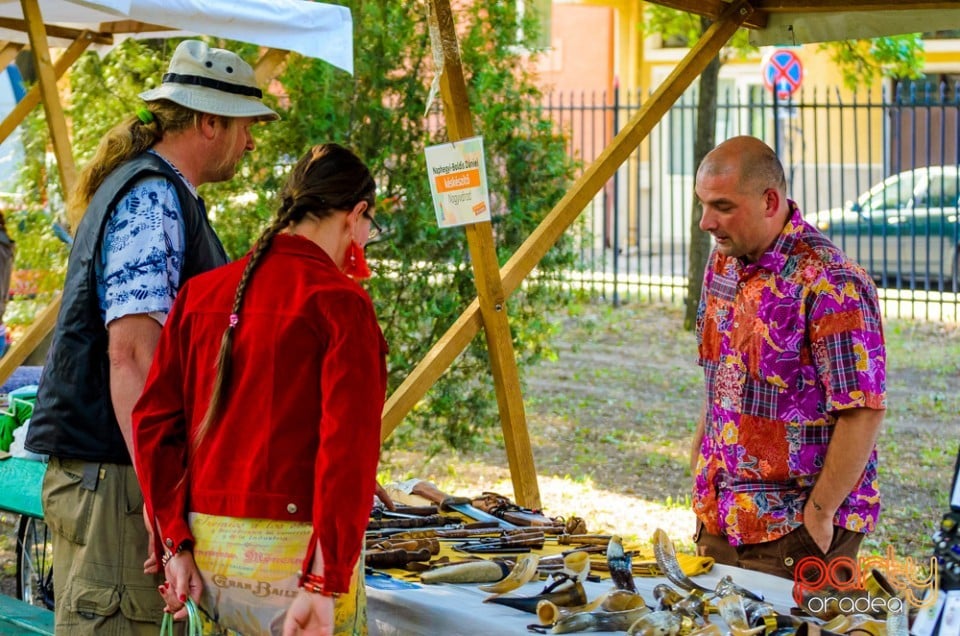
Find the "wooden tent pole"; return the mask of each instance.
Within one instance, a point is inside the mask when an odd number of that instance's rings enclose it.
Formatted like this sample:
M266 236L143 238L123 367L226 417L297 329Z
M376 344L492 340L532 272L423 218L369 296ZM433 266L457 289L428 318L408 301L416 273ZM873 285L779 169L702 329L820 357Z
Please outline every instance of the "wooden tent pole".
M0 48L0 68L5 68L14 61L18 53L23 49L24 45L20 43L11 42L7 41L2 44L2 48Z
M0 124L0 142L4 141L26 117L33 108L41 101L40 88L39 84L35 84L15 106ZM82 32L58 58L53 65L54 79L60 79L86 49L94 42L94 35L90 32Z
M42 100L60 175L61 189L64 195L72 191L76 180L76 172L65 115L60 101L44 23L37 0L21 0L23 14L27 22L29 39L34 58ZM68 212L68 223L74 229L80 218L71 218Z
M506 294L512 293L626 159L647 136L655 125L703 70L744 21L754 12L748 0L738 0L732 4L725 14L707 30L697 43L604 150L601 154L574 183L568 193L557 204L500 271ZM382 423L382 436L386 438L390 434L476 334L481 326L478 301L474 300L426 355L386 403Z
M286 61L289 52L284 50L268 48L262 54L254 66L255 80L258 85L265 86L277 75L281 67Z
M61 298L59 294L58 296L37 313L29 327L14 342L4 356L0 360L0 384L4 383L37 347L54 328L61 304Z
M518 372L506 310L506 295L502 286L491 223L487 221L465 226L466 235L478 294L478 307L486 338L506 450L515 498L520 505L533 508L541 508L537 477L526 422ZM453 142L475 136L452 13L449 0L431 0L431 10L436 21L443 60L440 89L449 140Z

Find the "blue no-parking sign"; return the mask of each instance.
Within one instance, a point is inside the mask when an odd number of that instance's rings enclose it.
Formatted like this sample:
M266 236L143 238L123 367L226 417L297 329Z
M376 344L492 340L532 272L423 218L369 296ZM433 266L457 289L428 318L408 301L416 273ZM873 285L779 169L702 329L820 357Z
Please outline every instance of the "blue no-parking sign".
M778 99L788 99L800 86L803 75L802 63L794 50L784 49L778 49L772 53L762 67L764 85L774 93Z

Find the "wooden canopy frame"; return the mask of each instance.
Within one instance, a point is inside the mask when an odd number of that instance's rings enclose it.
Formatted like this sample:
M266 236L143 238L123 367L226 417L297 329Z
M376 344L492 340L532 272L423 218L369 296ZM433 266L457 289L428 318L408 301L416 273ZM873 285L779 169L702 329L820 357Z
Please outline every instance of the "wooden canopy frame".
M960 28L960 10L955 0L648 0L653 3L705 16L714 21L707 31L562 198L501 269L496 258L490 222L468 225L465 229L476 281L477 296L386 402L382 422L382 437L386 439L482 328L486 337L515 498L523 506L540 508L540 498L507 316L507 299L628 157L741 26L762 32L773 22L798 45L790 20L797 16L828 22L841 14L874 12L888 20L885 26L876 27L872 35L894 35L903 15L937 17L937 26ZM26 20L18 26L28 33L40 81L0 126L0 140L4 139L39 101L44 104L64 192L73 186L76 175L65 121L55 83L91 43L110 43L115 29L154 30L158 27L122 21L95 31L75 31L45 26L36 0L20 0ZM436 20L443 61L441 93L450 141L456 141L475 134L449 0L430 0L431 18ZM53 327L60 301L56 300L40 312L32 325L0 361L0 381L10 376ZM283 51L268 50L257 64L257 79L264 83L284 60ZM70 37L74 43L54 62L50 58L47 36ZM12 59L21 45L0 43L0 61Z
M77 173L70 142L67 122L57 88L57 82L91 45L113 45L116 36L171 31L168 27L124 19L99 24L97 29L76 29L46 23L40 9L39 0L20 0L24 20L0 18L0 28L25 33L26 41L0 41L0 69L9 64L28 42L39 79L0 124L0 142L6 139L36 106L42 102L63 192L69 192L75 185ZM0 382L4 382L26 359L53 329L60 306L59 295L39 312L31 324L0 360ZM275 76L288 55L287 51L267 48L254 66L256 81L263 87ZM50 37L69 40L69 44L56 60L52 59L49 42ZM75 229L80 219L74 215L67 218L71 227Z

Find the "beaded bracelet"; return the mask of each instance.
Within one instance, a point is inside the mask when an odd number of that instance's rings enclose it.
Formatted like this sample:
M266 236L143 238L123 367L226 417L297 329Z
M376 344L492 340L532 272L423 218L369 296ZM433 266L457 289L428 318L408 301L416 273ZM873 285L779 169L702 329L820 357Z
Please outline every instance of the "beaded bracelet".
M163 555L161 557L161 565L164 569L169 561L174 557L184 552L191 552L194 544L190 541L184 541L174 550L165 550Z
M339 594L326 591L325 586L325 578L321 575L309 573L304 575L300 587L306 591L319 594L324 596L336 598Z

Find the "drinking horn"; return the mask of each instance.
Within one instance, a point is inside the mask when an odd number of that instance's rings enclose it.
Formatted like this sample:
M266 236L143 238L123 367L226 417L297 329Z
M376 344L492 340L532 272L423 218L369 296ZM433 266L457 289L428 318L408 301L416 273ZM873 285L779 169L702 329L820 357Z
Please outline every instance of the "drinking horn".
M737 594L745 598L758 602L764 602L763 596L752 592L735 583L730 575L724 575L714 588L714 592L717 597L721 597L733 594Z
M677 559L673 544L666 532L658 528L655 532L653 537L654 553L658 566L669 581L681 588L688 591L698 590L709 594L714 591L701 586L690 579L683 571Z
M494 583L485 585L478 586L481 591L492 593L496 595L505 593L518 588L530 581L537 573L537 567L539 560L539 556L535 554L527 554L520 558L508 575L504 578Z
M656 609L670 611L679 602L685 597L673 588L663 582L655 586L653 590L653 597L657 602Z
M586 578L590 571L590 554L584 551L579 550L575 550L567 553L563 557L563 567L562 572L566 574L571 578L575 578L582 583Z
M766 623L757 626L751 625L747 617L746 604L756 602L742 597L736 594L730 594L717 600L716 605L718 612L726 624L732 636L750 636L766 633ZM772 627L776 627L775 623Z
M675 636L681 633L684 623L684 619L678 615L668 611L660 610L644 614L627 629L628 636ZM692 628L693 623L690 619L685 619Z
M607 612L619 612L636 609L642 607L646 607L644 599L640 595L622 590L614 589L596 598L586 605L573 607L560 607L549 601L545 600L538 603L536 613L542 625L551 625L568 616L578 613L592 612L596 610Z
M499 596L483 601L504 605L512 608L531 613L536 613L538 603L545 600L551 602L557 606L577 606L586 604L586 594L582 585L578 580L566 581L566 585L561 588L550 591L552 586L548 586L542 593L534 596L522 597Z
M624 590L612 590L602 597L601 608L605 611L611 612L629 610L647 606L641 594L628 592Z
M510 571L510 566L506 562L486 560L482 561L471 561L446 565L422 572L420 576L422 582L426 584L447 583L487 583L499 581L505 578Z
M652 611L644 606L628 610L613 612L597 611L576 613L563 617L552 626L551 633L558 634L595 631L612 632L622 632L627 630L641 618Z
M537 605L535 612L542 626L551 626L563 618L576 613L587 612L593 611L600 607L606 596L602 595L585 605L561 607L548 600L541 600Z

